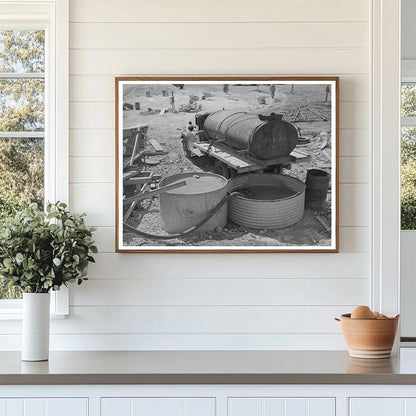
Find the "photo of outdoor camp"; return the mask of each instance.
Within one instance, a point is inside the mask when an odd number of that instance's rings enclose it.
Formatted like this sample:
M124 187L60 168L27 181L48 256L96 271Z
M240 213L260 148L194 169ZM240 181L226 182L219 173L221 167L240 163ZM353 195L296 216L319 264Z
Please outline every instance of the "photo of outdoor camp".
M337 233L337 78L210 80L128 79L117 78L117 172L117 251L177 250L242 251L336 251Z

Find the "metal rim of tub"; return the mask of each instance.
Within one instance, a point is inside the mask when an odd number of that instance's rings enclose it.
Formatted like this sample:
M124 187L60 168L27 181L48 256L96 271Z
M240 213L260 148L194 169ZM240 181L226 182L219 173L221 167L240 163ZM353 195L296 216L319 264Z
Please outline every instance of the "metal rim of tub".
M305 193L306 185L298 179L287 175L265 174L247 174L232 178L228 182L227 190L231 193L246 186L267 185L283 186L288 187L296 192L292 196L277 199L265 200L259 200L247 198L242 195L233 196L229 202L229 208L228 215L230 220L236 224L249 228L260 229L265 229L269 228L274 229L286 228L298 222L304 216Z

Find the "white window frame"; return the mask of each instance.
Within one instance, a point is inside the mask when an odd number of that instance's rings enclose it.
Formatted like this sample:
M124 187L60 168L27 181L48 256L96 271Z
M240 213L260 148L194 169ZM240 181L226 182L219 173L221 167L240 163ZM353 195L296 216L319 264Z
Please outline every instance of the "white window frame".
M404 330L401 335L409 339L400 345L407 347L416 347L416 342L408 340L414 338L414 324L411 325L413 313L415 309L413 306L414 302L412 297L413 291L413 275L410 271L413 264L413 255L412 251L415 246L416 234L416 230L400 230L402 247L401 253L401 263L403 267L401 273L401 280L403 289L401 294L402 310L401 326ZM416 60L402 60L401 75L401 79L402 83L416 83ZM416 128L416 117L401 117L401 127L410 127Z
M45 54L45 193L45 200L68 202L69 198L69 80L69 0L0 0L0 30L12 30L37 29L46 31ZM53 315L62 316L69 314L69 297L67 288L62 287L60 291L52 291L51 304L51 311ZM21 300L0 300L0 319L6 319L21 318Z
M389 313L400 313L400 149L400 124L401 44L401 0L372 0L372 90L371 94L372 102L372 207L372 219L371 300L372 309Z

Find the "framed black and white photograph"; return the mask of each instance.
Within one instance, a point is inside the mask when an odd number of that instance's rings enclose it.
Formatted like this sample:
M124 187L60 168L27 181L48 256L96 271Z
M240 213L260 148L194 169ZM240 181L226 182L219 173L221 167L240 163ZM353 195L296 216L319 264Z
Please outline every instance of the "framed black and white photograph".
M116 83L116 251L121 252L338 252L338 77L172 77L166 78L144 77L118 77Z

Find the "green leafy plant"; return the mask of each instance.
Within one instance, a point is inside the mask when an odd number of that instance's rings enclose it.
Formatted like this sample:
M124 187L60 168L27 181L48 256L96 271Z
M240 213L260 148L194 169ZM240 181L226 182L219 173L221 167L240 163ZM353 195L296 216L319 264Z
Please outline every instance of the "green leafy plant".
M13 217L7 220L0 232L0 275L10 287L17 286L25 292L36 293L48 293L51 289L57 290L63 285L67 286L69 282L77 281L79 285L85 280L89 262L95 262L91 254L98 252L92 237L94 229L85 225L84 220L85 214L71 214L67 209L66 204L57 202L56 204L47 204L46 213L39 210L37 204L33 204L16 213Z
M406 163L402 165L401 174L401 230L416 230L416 160L411 160Z

